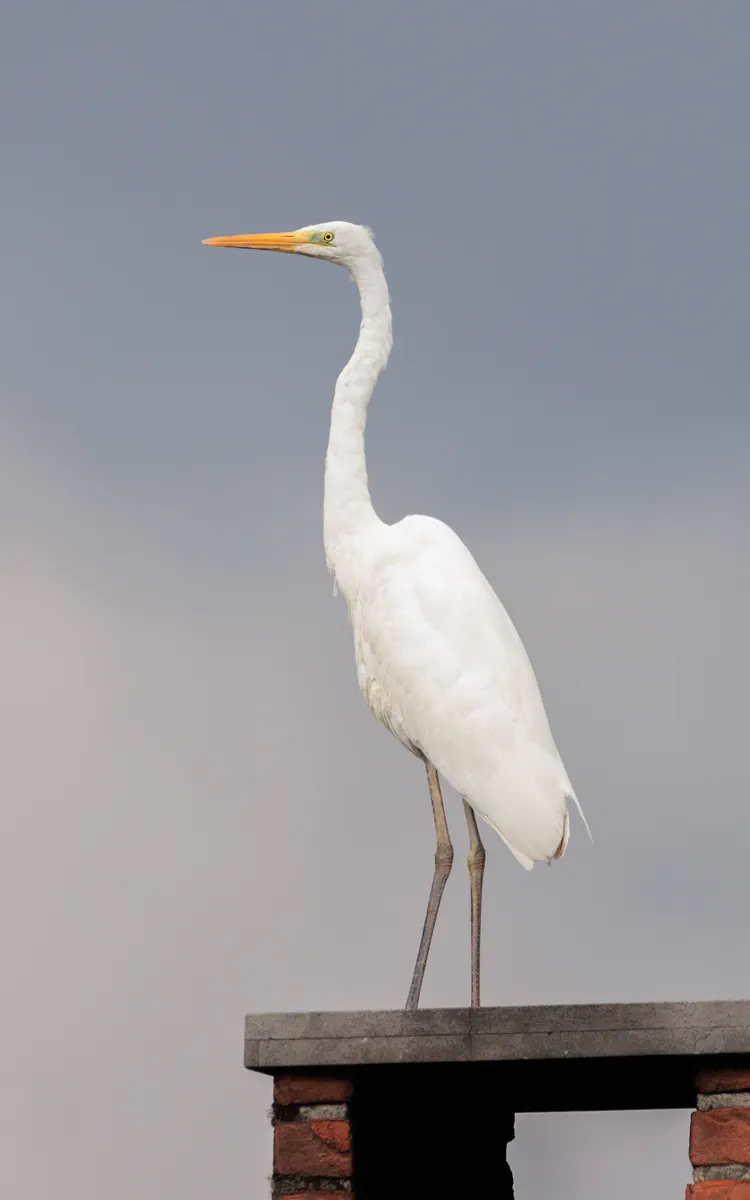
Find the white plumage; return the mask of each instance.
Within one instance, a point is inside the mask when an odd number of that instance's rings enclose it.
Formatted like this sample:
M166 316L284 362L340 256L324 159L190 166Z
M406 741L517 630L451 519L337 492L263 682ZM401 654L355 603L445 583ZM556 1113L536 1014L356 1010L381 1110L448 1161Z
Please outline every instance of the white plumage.
M476 812L497 832L524 868L563 856L569 835L568 801L578 802L556 747L532 666L513 623L467 548L450 528L432 517L410 516L389 527L375 515L368 489L364 442L367 408L378 377L387 362L392 342L390 301L381 258L368 228L334 221L283 234L245 235L208 239L209 244L300 253L346 266L359 290L363 318L357 344L335 387L325 473L324 538L327 564L348 605L354 638L359 687L372 712L407 748L426 760L438 842L435 877L407 1008L416 1005L440 899L453 856L437 778L441 773L464 798L471 841L469 862L472 888L472 1004L479 1004L479 934L484 853L472 812Z
M524 868L562 854L567 838L567 803L574 792L553 740L532 666L511 620L469 551L449 527L430 517L412 516L373 532L371 550L364 565L351 611L360 689L375 715L408 747L419 750L502 838Z

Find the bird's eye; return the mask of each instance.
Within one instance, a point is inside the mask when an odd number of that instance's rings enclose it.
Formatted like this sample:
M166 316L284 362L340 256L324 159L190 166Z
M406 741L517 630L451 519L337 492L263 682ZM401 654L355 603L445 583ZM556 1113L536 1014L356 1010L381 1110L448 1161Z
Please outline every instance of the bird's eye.
M330 244L334 241L335 236L333 232L328 231L323 234L323 242Z

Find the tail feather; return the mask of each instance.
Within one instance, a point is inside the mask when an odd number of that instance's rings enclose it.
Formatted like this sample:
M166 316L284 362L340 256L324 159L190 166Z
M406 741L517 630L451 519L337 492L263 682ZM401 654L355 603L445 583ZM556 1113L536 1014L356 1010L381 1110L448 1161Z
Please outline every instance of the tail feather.
M498 835L512 854L524 869L528 871L532 870L534 865L534 860L513 846L506 836L501 832L499 828L482 813L475 809L480 818Z
M580 817L583 823L592 845L594 841L592 833L579 801L573 790L567 794L566 799L572 800L576 807Z
M567 807L564 816L562 837L558 846L555 852L552 856L552 859L561 859L565 853L569 839L570 827L569 813ZM552 860L547 860L549 864Z
M516 848L493 822L488 819L483 813L477 813L500 837L512 854L524 869L528 871L532 870L535 864L535 860ZM570 833L570 823L569 812L566 807L563 823L563 830L560 842L556 850L546 861L549 866L552 861L563 857L568 845ZM575 793L572 790L565 795L566 801L572 801L576 807L591 842L593 843L593 837L591 830Z
M498 829L496 831L512 854L524 869L528 871L532 870L534 865L534 860L515 848L503 835Z
M561 859L565 853L568 844L570 829L569 812L566 807L564 822L563 834L559 846L548 863L555 859ZM571 790L566 796L566 801L574 803L580 816L590 840L593 845L593 837L591 830L575 793Z

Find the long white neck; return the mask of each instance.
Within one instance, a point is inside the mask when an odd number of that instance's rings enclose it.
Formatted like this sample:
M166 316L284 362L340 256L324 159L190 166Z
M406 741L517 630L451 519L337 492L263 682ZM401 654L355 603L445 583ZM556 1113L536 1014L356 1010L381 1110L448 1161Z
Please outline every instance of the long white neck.
M327 565L341 591L350 603L356 593L359 576L361 554L368 533L381 523L372 506L368 485L364 442L367 408L378 378L387 363L392 344L392 325L388 289L379 252L374 247L371 254L358 260L350 270L359 291L362 315L359 337L352 356L338 378L334 396L325 469L324 502L324 542Z

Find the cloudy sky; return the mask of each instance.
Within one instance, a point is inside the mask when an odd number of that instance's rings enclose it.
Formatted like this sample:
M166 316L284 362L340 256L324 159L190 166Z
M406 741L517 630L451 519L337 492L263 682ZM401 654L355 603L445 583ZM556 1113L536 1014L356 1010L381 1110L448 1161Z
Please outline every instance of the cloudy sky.
M748 139L750 9L745 4L673 0L617 6L590 0L415 5L164 0L26 0L6 12L0 53L3 255L0 301L0 644L1 916L5 981L0 1190L17 1200L204 1200L207 1195L262 1200L270 1167L269 1084L241 1069L244 1011L401 1006L408 986L432 868L432 824L422 770L372 719L357 696L344 606L333 599L321 549L322 468L331 389L359 325L355 294L344 273L282 257L220 254L200 246L203 237L346 218L372 225L384 254L393 295L396 347L372 407L368 444L373 499L386 520L419 510L447 519L467 541L505 601L533 656L559 746L596 834L592 849L577 822L565 862L526 876L497 839L488 837L483 998L487 1004L744 997L750 993L746 948L750 537ZM521 1117L513 1153L519 1200L554 1191L563 1200L677 1197L688 1178L686 1113ZM461 806L447 795L457 854L424 988L425 1005L462 1005L469 999L467 886Z

